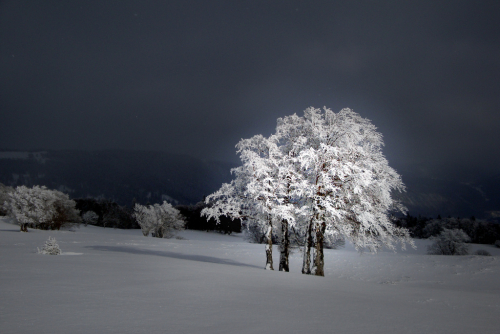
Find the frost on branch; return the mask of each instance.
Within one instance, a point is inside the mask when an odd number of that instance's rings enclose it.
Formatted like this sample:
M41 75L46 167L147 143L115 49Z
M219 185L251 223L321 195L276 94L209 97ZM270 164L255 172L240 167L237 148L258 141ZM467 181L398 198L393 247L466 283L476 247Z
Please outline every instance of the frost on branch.
M165 238L169 238L173 237L176 231L183 230L185 225L184 219L178 210L165 201L161 205L157 204L146 206L136 204L134 208L134 216L140 226L144 236L148 236L151 231L152 237Z
M37 248L38 254L49 255L57 255L61 254L61 251L58 244L57 243L55 238L53 238L49 237L42 249Z

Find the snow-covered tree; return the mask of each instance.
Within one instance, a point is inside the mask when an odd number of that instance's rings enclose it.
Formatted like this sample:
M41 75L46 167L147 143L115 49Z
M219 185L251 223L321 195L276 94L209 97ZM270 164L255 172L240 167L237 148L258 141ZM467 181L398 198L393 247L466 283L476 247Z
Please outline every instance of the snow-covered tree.
M82 216L82 220L85 225L85 226L90 225L95 225L97 222L99 218L99 216L93 211L86 211Z
M226 215L233 219L242 219L247 228L253 230L263 230L266 240L266 269L273 270L272 247L272 237L274 229L281 225L280 261L279 270L288 271L288 256L289 252L288 223L295 220L294 208L289 199L293 192L291 182L286 179L292 179L291 173L287 170L282 153L277 144L276 138L272 136L268 138L258 135L248 139L242 139L236 146L243 165L232 170L235 178L231 183L225 184L216 192L206 197L206 203L211 205L202 211L202 215L218 220L220 215Z
M235 170L237 177L243 174L246 181L244 195L252 204L257 206L259 213L266 215L266 221L255 219L250 220L247 227L253 224L266 224L262 227L266 232L266 268L272 269L272 242L273 228L281 226L281 231L277 234L281 235L280 246L280 254L279 271L289 271L288 259L289 253L289 224L295 222L295 209L291 202L294 186L294 173L290 170L286 160L277 144L277 139L274 135L268 138L258 135L249 139L241 140L236 146L240 155L243 165Z
M145 237L148 236L151 231L152 237L165 238L172 238L176 230L184 230L185 222L179 211L166 201L161 204L157 204L146 206L136 204L134 208L134 215Z
M467 255L469 252L469 246L465 243L470 242L470 238L463 230L459 229L450 229L444 228L441 233L437 236L429 238L435 242L428 246L428 254L441 255Z
M57 255L61 254L61 251L58 244L57 243L56 239L54 238L49 237L49 238L45 243L42 249L37 248L37 250L39 254L50 255Z
M338 114L325 107L323 111L311 107L304 111L304 117L293 115L278 120L277 133L280 143L287 152L293 151L301 166L302 181L298 193L304 194L298 210L306 219L301 227L305 229L306 243L304 250L303 273L311 273L322 276L324 263L323 250L325 234L336 234L348 238L357 248L375 251L382 245L394 249L396 242L411 243L407 230L395 227L389 219L389 211L394 210L404 211L403 206L393 199L390 193L394 190L404 191L404 186L399 175L388 164L381 150L383 145L382 136L371 122L349 109L342 109ZM313 243L316 247L314 254L310 249Z
M53 218L52 223L43 229L55 229L59 230L62 226L66 226L70 224L77 224L81 223L80 211L76 207L76 202L70 199L68 195L60 191L55 190L51 190L56 198L54 203L56 214Z
M247 189L252 174L247 174L248 169L240 167L232 170L236 177L231 183L223 184L219 190L205 198L208 206L202 210L201 215L206 216L207 220L212 218L219 222L220 216L224 215L232 219L238 219L242 220L247 228L265 230L266 246L266 263L265 268L268 270L273 270L272 248L272 235L275 222L266 205L266 198L262 197L254 199Z
M27 232L28 227L43 229L59 229L63 226L72 223L80 223L79 211L75 208L76 204L74 201L69 199L68 195L56 190L50 190L43 186L35 186L31 188L24 186L18 186L15 191L8 193L8 197L3 206L20 226L22 231Z
M246 225L257 224L265 226L268 243L266 247L266 268L272 269L271 236L274 225L281 225L280 269L288 270L288 230L291 225L298 235L305 235L304 258L302 272L324 276L324 257L323 252L325 237L347 238L359 249L375 251L382 245L394 249L396 243L411 243L407 229L396 227L389 219L389 211L394 210L404 211L403 207L390 194L395 190L404 191L404 186L399 175L388 164L381 150L383 145L382 136L370 122L349 109L343 109L337 114L328 109L307 108L303 117L294 115L279 119L275 134L267 138L260 135L240 141L237 146L243 165L232 170L236 177L230 184L225 184L215 193L206 198L213 205L201 212L207 216L216 218L221 215L227 215L233 218L247 219Z

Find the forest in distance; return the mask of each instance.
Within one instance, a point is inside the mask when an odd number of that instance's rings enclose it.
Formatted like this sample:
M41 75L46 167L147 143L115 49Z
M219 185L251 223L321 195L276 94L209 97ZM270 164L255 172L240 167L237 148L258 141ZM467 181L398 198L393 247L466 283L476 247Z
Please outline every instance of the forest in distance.
M203 201L204 197L216 190L222 184L231 180L231 169L237 167L236 163L215 161L205 161L184 155L169 154L164 152L115 150L91 151L67 150L60 151L48 150L25 151L4 150L0 152L0 182L7 186L15 187L21 185L31 186L42 185L68 193L71 198L85 198L106 199L123 206L131 207L136 203L159 203L165 200L175 205L194 205L199 202ZM499 221L500 195L496 189L500 189L500 175L476 177L474 181L457 179L434 178L410 166L394 166L401 175L406 186L406 192L398 195L412 216L435 217L440 216L469 217L473 216L490 221Z

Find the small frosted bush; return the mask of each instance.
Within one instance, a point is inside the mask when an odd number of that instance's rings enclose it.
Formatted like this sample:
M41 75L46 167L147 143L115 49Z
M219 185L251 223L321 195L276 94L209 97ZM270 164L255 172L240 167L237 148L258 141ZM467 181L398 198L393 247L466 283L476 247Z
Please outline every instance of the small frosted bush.
M429 238L435 242L428 246L428 254L437 255L467 255L469 251L469 246L465 243L470 241L470 237L461 229L448 229L444 228L442 232L438 236Z
M491 255L488 251L480 249L481 250L476 250L478 251L474 252L474 255L487 256L491 256Z
M49 237L42 249L37 248L39 254L50 255L57 255L61 254L61 251L58 244L57 243L55 238L53 238Z
M94 225L98 222L99 216L93 211L86 211L82 216L82 220L85 226L90 225Z
M143 206L139 204L135 205L133 214L142 230L144 236L148 236L151 231L152 237L165 238L172 238L176 231L183 230L185 227L185 221L179 210L175 208L170 204L165 201L161 205L157 204L147 206Z

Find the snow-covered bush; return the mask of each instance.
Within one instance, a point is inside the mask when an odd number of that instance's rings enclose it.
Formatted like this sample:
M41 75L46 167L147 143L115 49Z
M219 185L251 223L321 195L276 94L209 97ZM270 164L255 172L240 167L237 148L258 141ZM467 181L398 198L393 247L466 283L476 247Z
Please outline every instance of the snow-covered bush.
M428 254L439 255L467 255L469 251L469 246L465 243L470 241L470 237L464 232L460 229L444 229L437 237L431 237L430 239L435 241L430 245L428 247Z
M491 255L488 251L481 249L477 250L475 253L474 251L474 255L485 256L491 256Z
M99 218L99 217L95 212L91 211L86 211L82 216L82 220L85 226L90 225L95 225L97 222Z
M75 202L69 199L68 195L56 190L50 190L43 186L35 186L31 188L24 186L18 186L15 191L8 193L8 198L4 204L4 208L8 211L8 213L16 222L21 227L21 231L26 232L28 227L36 228L45 230L52 229L59 229L63 226L73 223L80 223L79 211L75 207Z
M174 236L175 231L184 230L185 222L179 211L170 204L165 201L161 205L157 204L146 206L136 204L134 208L134 216L142 230L144 236L148 236L151 231L152 237L165 238L170 238Z
M45 244L42 248L42 249L37 248L38 252L38 254L51 255L57 255L61 254L61 251L58 244L57 243L55 238L53 238L49 237L49 238L45 243Z

